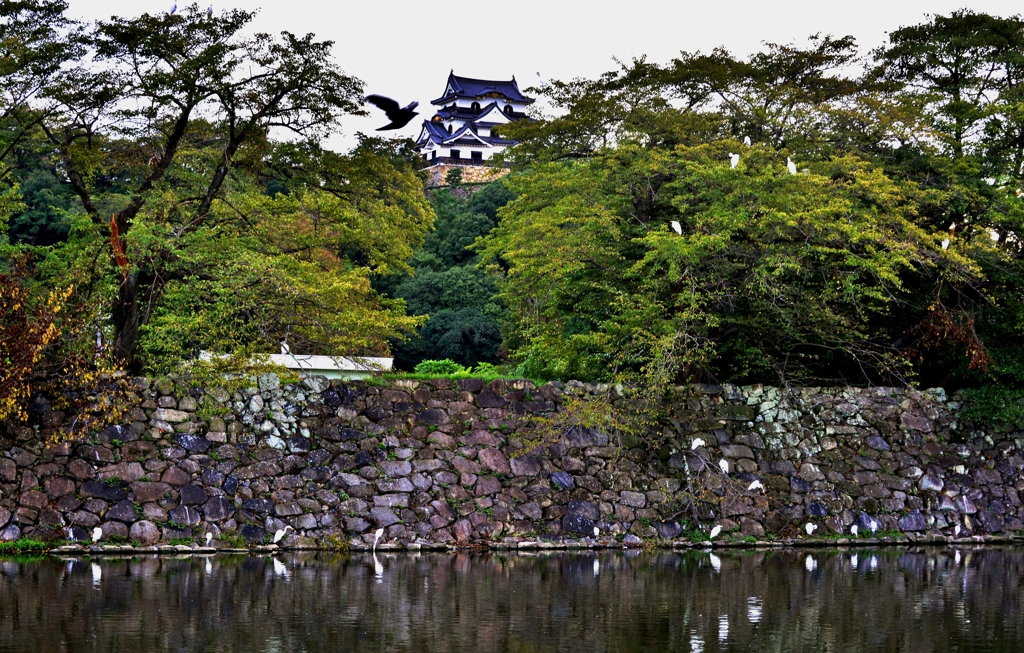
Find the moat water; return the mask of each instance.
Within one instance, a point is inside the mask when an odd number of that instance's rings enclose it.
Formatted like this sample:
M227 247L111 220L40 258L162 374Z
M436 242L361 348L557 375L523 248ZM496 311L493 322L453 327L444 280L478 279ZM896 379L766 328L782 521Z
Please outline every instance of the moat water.
M718 652L993 652L1024 651L1024 549L1007 547L961 548L670 552L603 552L516 554L438 554L380 553L371 555L293 554L266 556L157 557L0 560L0 652L42 652L243 651L247 653L392 652Z

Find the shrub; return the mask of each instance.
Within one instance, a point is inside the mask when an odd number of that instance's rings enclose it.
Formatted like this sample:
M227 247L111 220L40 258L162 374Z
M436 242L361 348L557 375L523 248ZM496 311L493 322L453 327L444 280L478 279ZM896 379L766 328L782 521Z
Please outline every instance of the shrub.
M445 375L458 374L467 372L467 368L449 359L441 360L425 360L416 365L415 370L415 374L440 375Z

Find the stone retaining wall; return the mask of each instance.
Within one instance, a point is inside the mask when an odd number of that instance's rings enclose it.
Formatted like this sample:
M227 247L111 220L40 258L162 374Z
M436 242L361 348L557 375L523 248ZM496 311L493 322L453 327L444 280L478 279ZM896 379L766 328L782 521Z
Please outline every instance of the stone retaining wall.
M722 527L716 541L818 539L824 536L871 536L880 531L898 539L1011 534L1024 528L1019 494L1024 491L1024 433L989 435L957 424L957 404L939 392L889 389L787 389L702 385L679 389L671 403L666 435L675 442L650 453L596 430L574 429L528 453L521 442L534 436L531 418L559 410L567 395L615 396L615 389L572 382L538 387L527 381L401 381L389 387L306 378L300 384L281 386L273 374L241 393L202 392L167 380L137 379L130 418L84 443L42 444L72 419L36 400L33 425L5 434L0 461L0 541L42 535L61 530L84 542L98 526L107 542L122 540L149 547L160 542L200 542L211 532L216 547L231 542L263 543L273 532L292 526L286 545L369 545L380 527L386 544L422 547L483 545L527 548L568 542L596 546L703 539L713 525ZM199 419L200 406L213 407L219 418Z

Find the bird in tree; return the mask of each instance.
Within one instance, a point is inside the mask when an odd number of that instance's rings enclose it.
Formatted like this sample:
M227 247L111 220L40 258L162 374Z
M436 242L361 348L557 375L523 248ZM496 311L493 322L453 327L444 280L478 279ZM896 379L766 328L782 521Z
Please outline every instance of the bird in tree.
M369 95L364 99L368 102L383 110L388 118L391 122L383 127L377 129L377 131L394 130L402 128L410 122L419 113L413 110L418 106L418 102L412 102L403 108L400 108L398 102L388 97L377 95Z

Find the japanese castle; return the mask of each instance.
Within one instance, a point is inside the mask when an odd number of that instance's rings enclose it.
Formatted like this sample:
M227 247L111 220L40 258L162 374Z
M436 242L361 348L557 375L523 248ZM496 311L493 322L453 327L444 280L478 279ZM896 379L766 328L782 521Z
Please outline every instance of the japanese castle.
M515 142L493 135L493 128L517 120L526 118L525 109L535 100L522 94L514 77L508 81L483 80L457 76L452 71L449 75L445 90L441 97L430 102L439 109L432 119L424 121L421 132L416 141L415 149L424 157L430 166L441 165L471 166L480 165Z

